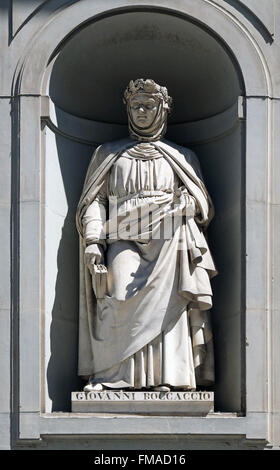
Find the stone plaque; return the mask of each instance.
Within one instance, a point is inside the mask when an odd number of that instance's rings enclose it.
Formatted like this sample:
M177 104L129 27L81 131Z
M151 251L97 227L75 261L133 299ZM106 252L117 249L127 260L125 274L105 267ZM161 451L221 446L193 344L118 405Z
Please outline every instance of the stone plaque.
M171 391L167 392L145 391L133 391L107 390L106 391L78 392L72 392L72 412L99 413L111 413L159 415L170 415L203 416L214 411L214 392L202 391Z

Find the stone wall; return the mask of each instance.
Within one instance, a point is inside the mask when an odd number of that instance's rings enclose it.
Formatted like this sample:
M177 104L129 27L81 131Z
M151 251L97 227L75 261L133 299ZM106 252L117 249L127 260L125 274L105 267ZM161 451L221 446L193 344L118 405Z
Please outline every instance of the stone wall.
M279 140L280 82L279 78L280 8L276 0L185 0L181 1L153 0L146 2L115 0L106 3L100 0L65 1L61 0L2 0L0 6L1 69L0 76L1 143L0 158L1 283L0 288L0 361L3 380L0 390L0 448L99 448L158 448L270 448L279 446L279 285L280 281L279 258ZM169 127L169 139L194 149L198 155L217 211L209 236L221 276L214 283L214 312L217 376L215 413L206 417L167 416L79 416L70 412L70 392L82 386L76 375L78 250L74 222L75 208L90 154L98 143L120 137L126 132L120 98L114 98L127 81L142 72L158 80L164 80L178 103ZM144 48L149 51L145 65L141 63Z

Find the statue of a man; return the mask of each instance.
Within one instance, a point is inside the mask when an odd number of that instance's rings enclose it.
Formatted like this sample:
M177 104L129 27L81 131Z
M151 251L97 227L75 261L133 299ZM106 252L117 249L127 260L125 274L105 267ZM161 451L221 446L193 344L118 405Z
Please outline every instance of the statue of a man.
M150 79L138 79L129 83L124 95L124 101L127 107L130 137L101 145L95 151L89 166L82 195L77 209L77 224L81 242L79 350L79 375L88 380L85 391L101 390L105 388L120 389L147 389L167 391L171 389L195 390L197 386L210 386L214 380L213 345L209 313L212 303L212 292L209 279L217 273L204 234L213 214L213 206L202 179L198 160L192 151L163 139L172 101L166 89ZM104 282L104 275L107 279L105 294L98 294L97 284ZM99 274L99 264L106 265L107 274Z

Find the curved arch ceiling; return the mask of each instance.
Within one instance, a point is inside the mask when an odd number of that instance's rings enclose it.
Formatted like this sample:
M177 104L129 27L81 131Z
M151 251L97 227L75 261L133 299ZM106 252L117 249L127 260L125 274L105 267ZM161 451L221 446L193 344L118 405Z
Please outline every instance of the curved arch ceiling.
M90 24L78 32L66 43L55 62L50 82L50 95L55 104L65 111L77 116L97 121L123 124L127 122L125 109L122 103L122 94L129 80L137 78L152 78L162 85L168 86L169 93L175 100L170 122L177 123L193 121L207 118L220 113L231 106L242 92L237 72L232 60L222 45L201 27L181 18L158 12L138 12L134 11L111 16Z

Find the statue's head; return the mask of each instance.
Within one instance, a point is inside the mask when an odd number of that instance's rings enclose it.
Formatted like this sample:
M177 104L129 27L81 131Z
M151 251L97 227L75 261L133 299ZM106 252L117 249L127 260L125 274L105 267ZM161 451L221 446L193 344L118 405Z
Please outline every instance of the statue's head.
M125 91L124 96L124 102L127 107L130 134L138 140L147 141L151 141L160 139L166 133L167 116L171 109L172 99L168 94L167 88L159 85L151 79L138 79L134 81L130 81L128 86Z

